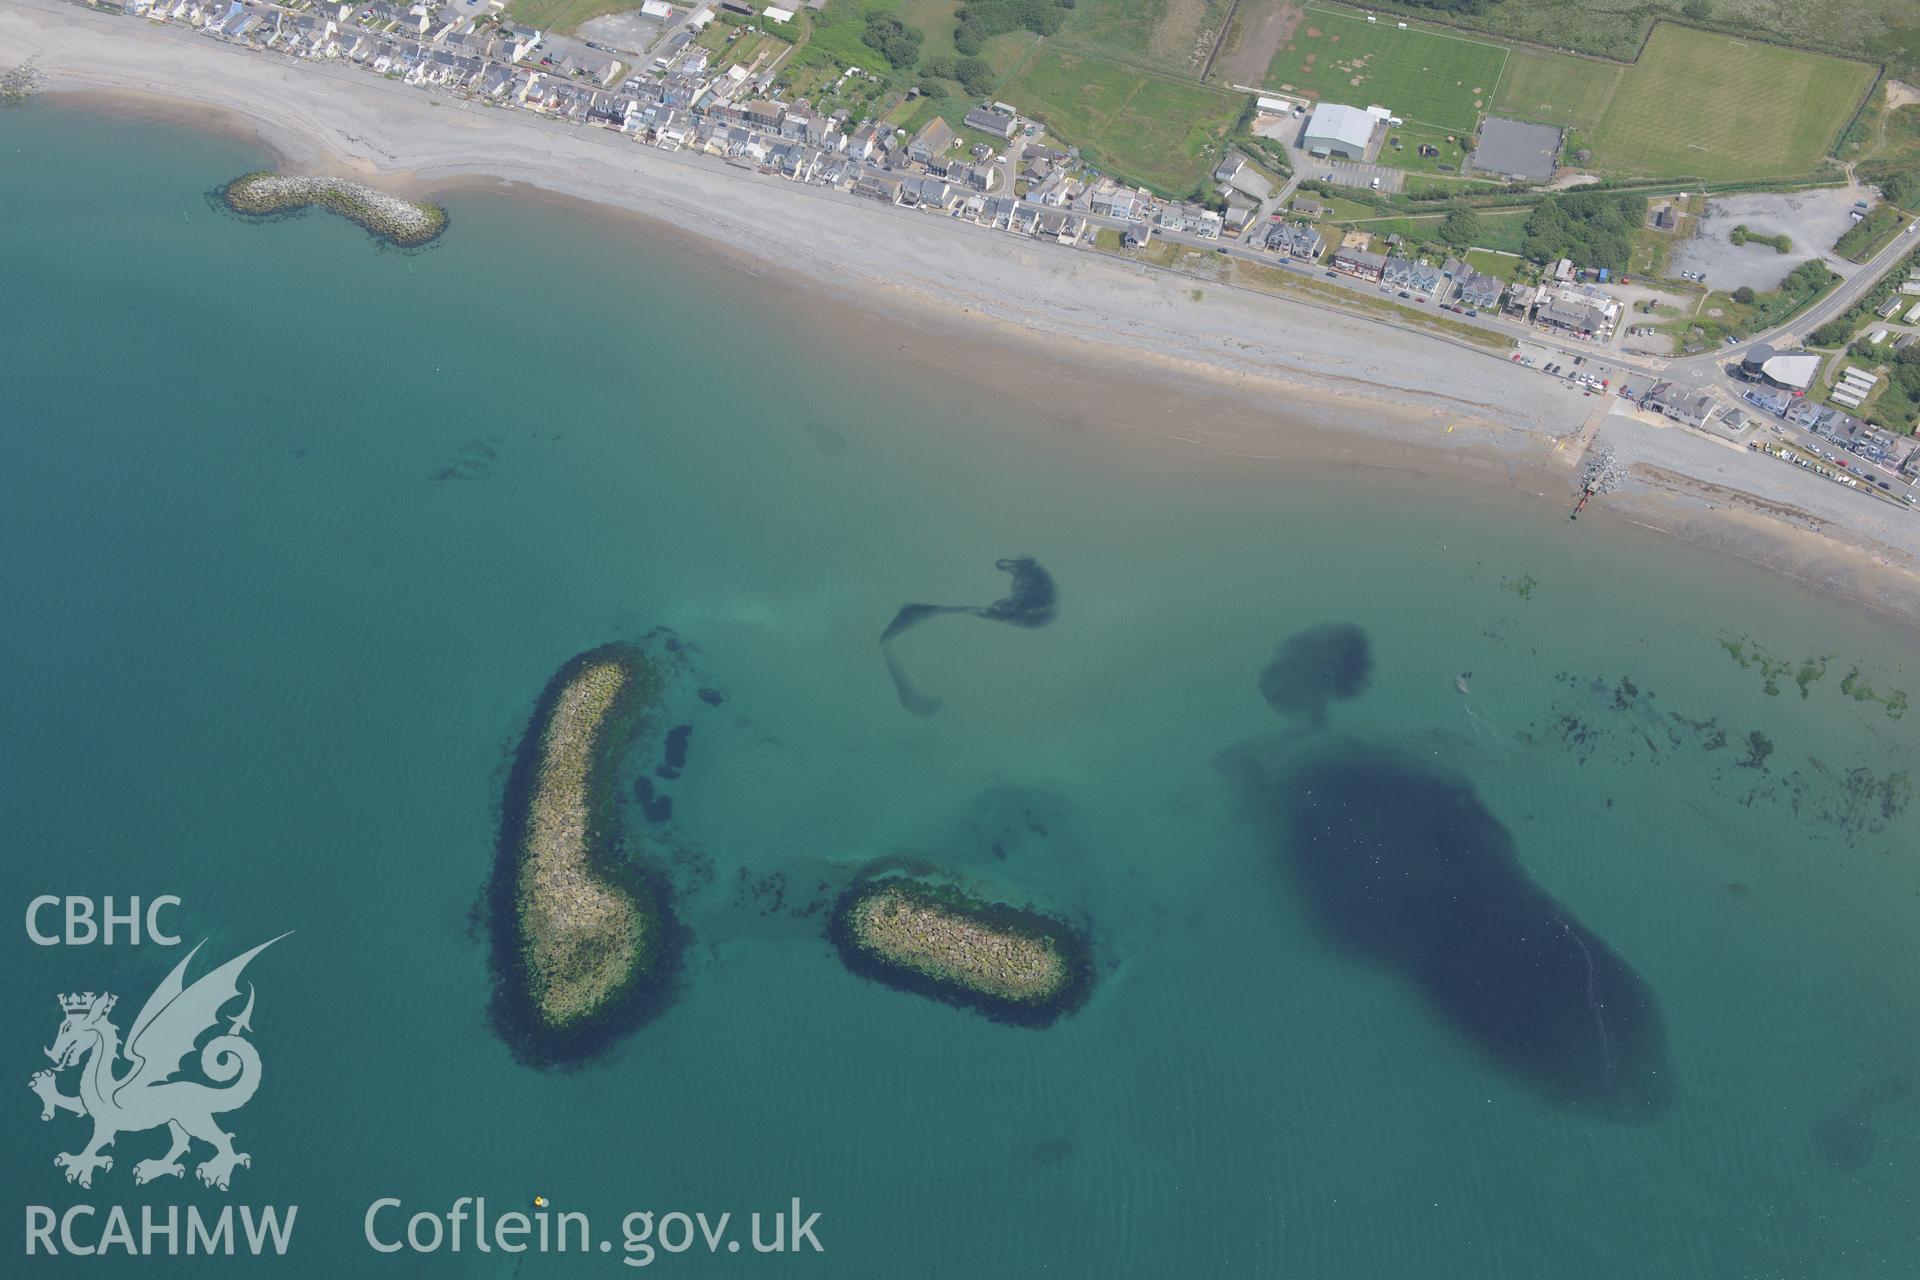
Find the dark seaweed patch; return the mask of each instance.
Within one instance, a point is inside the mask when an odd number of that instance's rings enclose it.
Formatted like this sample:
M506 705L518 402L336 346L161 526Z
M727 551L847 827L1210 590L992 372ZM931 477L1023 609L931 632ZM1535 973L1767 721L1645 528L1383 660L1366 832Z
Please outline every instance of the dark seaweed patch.
M680 777L686 763L689 742L692 732L692 726L684 723L673 726L665 736L662 763L656 767L655 774L663 780L673 780Z
M1258 683L1261 694L1277 714L1307 716L1316 727L1325 725L1328 703L1353 698L1368 689L1373 665L1366 631L1351 623L1330 623L1295 632L1279 645L1271 661L1261 670Z
M1713 718L1698 719L1664 707L1653 692L1624 677L1611 681L1562 672L1555 677L1566 692L1545 718L1516 733L1516 740L1529 749L1558 744L1580 765L1597 757L1616 765L1685 763L1700 770L1704 786L1730 803L1749 808L1777 808L1807 827L1832 829L1848 844L1885 832L1912 802L1911 771L1895 768L1883 774L1864 764L1840 769L1809 755L1795 763L1765 731L1731 729Z
M1267 793L1284 832L1285 862L1325 934L1349 953L1393 971L1418 988L1445 1019L1507 1069L1555 1101L1625 1120L1649 1120L1669 1102L1673 1088L1663 1021L1651 988L1627 962L1526 875L1511 835L1480 802L1469 785L1375 750L1356 747L1324 753Z
M651 777L642 774L634 781L633 792L645 818L650 823L659 824L670 820L673 812L673 800L671 796L657 792Z
M997 559L996 568L1011 575L1012 581L1008 594L990 605L980 606L909 603L902 605L880 636L883 658L902 707L917 715L930 716L941 710L943 700L918 689L889 645L900 635L931 618L943 614L965 614L991 621L1033 629L1055 621L1057 594L1051 575L1031 557Z
M499 454L499 436L477 438L461 445L449 462L435 471L431 478L436 481L482 479L492 474Z

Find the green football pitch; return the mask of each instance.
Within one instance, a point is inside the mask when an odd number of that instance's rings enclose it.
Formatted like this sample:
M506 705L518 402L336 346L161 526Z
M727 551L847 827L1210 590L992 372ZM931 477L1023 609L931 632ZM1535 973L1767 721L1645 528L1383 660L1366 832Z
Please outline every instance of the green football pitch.
M1361 16L1308 6L1297 26L1276 52L1265 78L1267 87L1356 106L1381 105L1407 120L1467 133L1475 127L1480 113L1491 103L1510 51L1503 46L1414 26L1400 27L1390 15L1371 23Z

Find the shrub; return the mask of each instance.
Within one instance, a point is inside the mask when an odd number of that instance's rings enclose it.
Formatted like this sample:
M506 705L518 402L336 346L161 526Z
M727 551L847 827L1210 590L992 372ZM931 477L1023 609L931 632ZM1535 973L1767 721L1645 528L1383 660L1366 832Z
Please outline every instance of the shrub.
M1482 234L1483 226L1480 217L1470 209L1462 208L1449 213L1439 226L1439 237L1445 243L1456 248L1464 248L1473 245Z
M954 67L955 75L970 96L983 97L993 92L997 82L993 69L985 60L978 57L967 57L959 60Z
M864 43L882 54L892 67L903 69L913 66L918 59L920 46L924 38L920 32L891 15L877 14L868 17L862 39Z

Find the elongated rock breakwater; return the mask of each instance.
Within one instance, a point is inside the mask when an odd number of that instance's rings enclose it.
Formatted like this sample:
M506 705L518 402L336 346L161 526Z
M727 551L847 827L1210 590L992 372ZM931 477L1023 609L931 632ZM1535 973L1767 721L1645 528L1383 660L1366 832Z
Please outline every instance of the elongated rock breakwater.
M1081 1006L1092 986L1091 947L1084 932L1071 923L1031 908L991 902L949 885L896 876L855 882L838 900L829 921L829 935L849 970L887 985L982 1013L994 1021L1041 1028Z
M645 654L630 646L613 643L572 658L550 681L524 734L508 784L490 897L495 957L495 1020L519 1056L528 1061L548 1063L590 1055L659 1005L670 986L681 940L661 879L630 858L621 817L623 792L617 773L627 748L659 696L659 677Z
M396 246L408 249L423 246L442 234L449 220L445 210L437 205L416 203L344 179L296 176L263 171L237 177L223 189L222 198L227 208L243 216L266 218L293 213L316 207L335 213Z

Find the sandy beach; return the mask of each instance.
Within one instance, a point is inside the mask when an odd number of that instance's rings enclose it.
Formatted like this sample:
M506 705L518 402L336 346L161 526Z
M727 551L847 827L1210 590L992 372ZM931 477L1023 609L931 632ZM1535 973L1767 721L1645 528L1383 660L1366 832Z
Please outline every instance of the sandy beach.
M342 65L303 63L243 51L188 32L45 0L0 0L0 67L34 59L53 95L238 132L269 148L290 172L335 174L454 205L463 190L504 190L585 203L705 254L842 303L830 322L953 375L1077 421L1231 455L1298 458L1494 480L1570 507L1586 442L1612 449L1632 481L1589 508L1597 519L1609 511L1769 568L1908 622L1920 623L1920 517L1783 466L1768 468L1710 440L1608 411L1609 405L1477 347L1292 301L730 168L709 157L667 153L616 134L438 96Z

